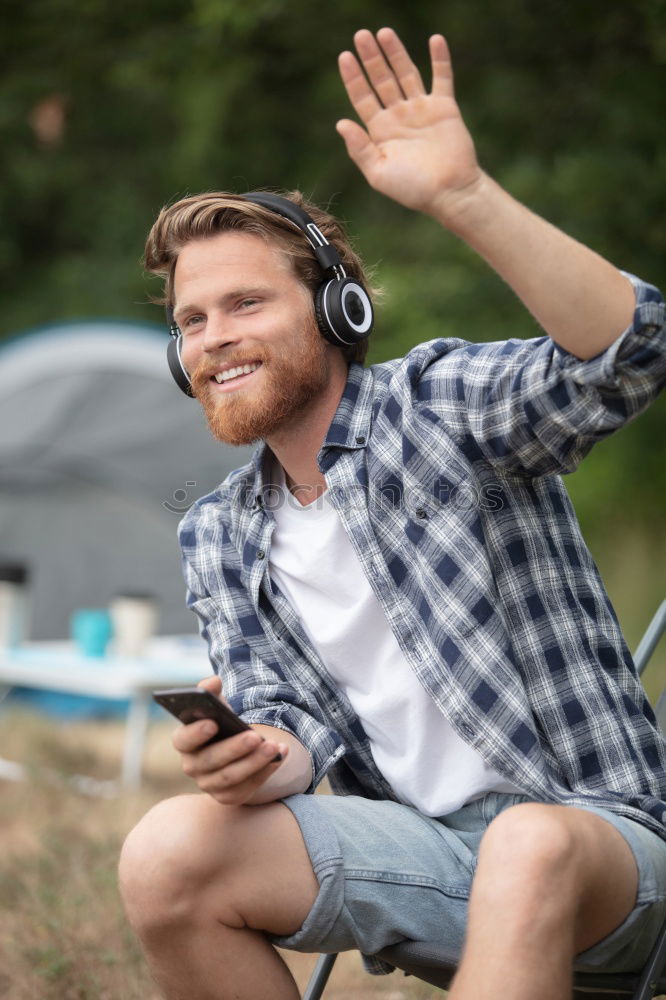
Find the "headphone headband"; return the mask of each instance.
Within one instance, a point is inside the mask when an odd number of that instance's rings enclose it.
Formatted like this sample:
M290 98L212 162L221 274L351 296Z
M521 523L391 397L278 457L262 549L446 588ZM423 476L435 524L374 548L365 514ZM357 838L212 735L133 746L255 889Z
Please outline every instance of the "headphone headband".
M264 207L288 220L298 227L308 240L323 271L327 271L332 268L340 269L342 279L346 276L339 253L328 241L309 215L299 206L287 199L268 192L248 192L241 196L247 200Z

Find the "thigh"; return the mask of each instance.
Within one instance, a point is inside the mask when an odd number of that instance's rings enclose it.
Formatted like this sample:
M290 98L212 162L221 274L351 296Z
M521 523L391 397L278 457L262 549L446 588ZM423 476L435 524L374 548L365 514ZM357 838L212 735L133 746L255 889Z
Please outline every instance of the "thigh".
M476 863L476 854L486 823L481 802L459 811L465 818L456 829L455 816L438 819L423 816L411 807L388 801L375 801L353 796L299 795L284 800L299 823L319 885L317 899L301 928L292 936L271 938L278 946L308 952L358 949L369 955L401 940L439 941L454 956L460 955L465 929L468 901Z
M544 913L544 900L557 907L562 919L570 920L576 952L589 948L619 925L635 906L638 880L637 866L629 846L618 830L598 815L582 808L539 802L528 802L505 811L491 823L481 846L477 896L483 907L490 900L512 899L515 892L522 905L519 910L529 922L532 909Z
M129 835L123 848L120 865L121 886L126 903L132 911L145 912L147 908L176 915L216 919L229 926L245 926L286 934L298 928L311 908L318 891L318 886L298 824L289 810L279 802L264 805L235 807L222 805L206 794L192 794L168 799L153 807Z
M548 891L549 899L558 897L567 914L570 908L574 921L574 943L577 969L593 971L633 971L642 967L666 915L666 842L637 822L594 806L573 806L528 802L506 810L490 825L480 850L479 885L492 885L495 893L519 885L527 906L540 906L539 897Z

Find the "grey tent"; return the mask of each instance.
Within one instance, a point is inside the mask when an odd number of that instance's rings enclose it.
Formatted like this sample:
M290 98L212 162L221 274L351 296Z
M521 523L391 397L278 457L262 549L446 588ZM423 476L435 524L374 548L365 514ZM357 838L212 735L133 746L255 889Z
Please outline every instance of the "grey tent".
M198 403L187 399L174 384L166 366L166 332L156 327L109 321L71 323L43 328L11 340L0 347L0 562L25 563L30 569L31 638L59 639L68 636L70 614L79 607L104 607L115 594L129 592L152 593L160 600L160 633L196 632L194 616L186 609L176 532L179 519L194 499L211 491L232 469L245 462L251 450L224 446L212 438Z

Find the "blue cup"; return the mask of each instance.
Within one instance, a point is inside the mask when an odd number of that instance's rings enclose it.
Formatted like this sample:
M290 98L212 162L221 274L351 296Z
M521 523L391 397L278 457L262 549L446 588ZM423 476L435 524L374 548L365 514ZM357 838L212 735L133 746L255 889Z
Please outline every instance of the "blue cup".
M81 609L74 612L71 618L71 635L83 656L93 658L100 658L105 656L107 646L112 635L112 624L109 612L102 609Z

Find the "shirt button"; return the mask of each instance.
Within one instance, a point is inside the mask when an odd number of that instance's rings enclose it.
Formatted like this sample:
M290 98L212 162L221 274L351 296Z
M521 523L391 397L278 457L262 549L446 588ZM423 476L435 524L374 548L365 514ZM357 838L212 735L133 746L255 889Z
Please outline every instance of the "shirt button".
M257 561L258 560L263 560L265 556L265 552L262 550L258 550L256 554Z
M361 435L360 435L356 437L356 443L360 445L362 445L366 443L366 437Z
M416 516L419 518L423 519L427 518L427 513L425 509L423 508L417 508L415 511Z

